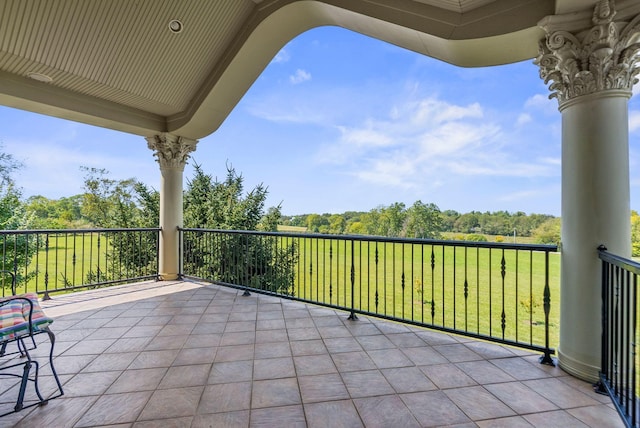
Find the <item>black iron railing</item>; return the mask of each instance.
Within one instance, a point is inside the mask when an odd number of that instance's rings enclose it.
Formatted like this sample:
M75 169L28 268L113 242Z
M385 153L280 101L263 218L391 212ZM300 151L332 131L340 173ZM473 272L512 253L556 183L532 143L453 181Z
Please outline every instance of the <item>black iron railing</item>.
M349 311L352 318L365 314L536 350L544 353L543 362L552 364L553 347L557 342L558 305L550 305L557 297L558 283L550 284L551 269L556 279L559 266L556 246L406 239L372 237L189 229L181 229L182 275L230 286L272 294Z
M638 384L640 380L638 376L638 367L639 363L636 347L638 340L638 320L637 316L638 304L637 294L638 290L638 276L640 272L640 264L607 252L605 247L599 247L599 256L602 261L602 350L600 380L599 385L600 391L608 394L626 425L630 427L636 427L640 426L638 419Z
M12 294L12 281L16 293L37 292L47 299L50 293L99 287L104 285L137 281L145 279L157 278L159 233L159 228L142 229L46 230L0 231L0 283L3 295Z

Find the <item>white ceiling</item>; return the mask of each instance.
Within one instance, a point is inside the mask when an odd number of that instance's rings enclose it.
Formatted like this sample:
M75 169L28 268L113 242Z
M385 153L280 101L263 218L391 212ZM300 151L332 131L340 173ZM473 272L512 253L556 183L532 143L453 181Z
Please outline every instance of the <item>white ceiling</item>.
M321 25L338 25L462 66L479 66L517 61L534 57L543 31L535 25L543 17L554 13L562 2L575 9L576 0L382 0L68 0L0 0L0 104L57 116L147 136L160 132L170 132L196 140L215 131L275 54L290 40L302 32ZM169 23L173 18L184 23L181 33L171 33ZM51 81L47 83L28 78L33 73L49 77ZM579 0L586 8L597 0Z

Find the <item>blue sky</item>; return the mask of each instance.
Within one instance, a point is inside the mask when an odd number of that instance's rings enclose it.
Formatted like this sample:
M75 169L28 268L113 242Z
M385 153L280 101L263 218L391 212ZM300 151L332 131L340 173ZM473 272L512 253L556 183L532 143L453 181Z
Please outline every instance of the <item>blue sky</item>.
M400 201L409 206L417 200L462 212L503 210L560 215L560 114L532 61L503 66L468 69L456 67L346 30L325 26L304 33L285 46L257 80L218 131L200 141L190 163L199 162L206 172L223 179L229 163L245 178L246 191L263 182L269 189L268 207L282 203L283 214L363 211ZM160 174L157 164L143 137L131 135L0 106L0 144L25 165L15 178L25 197L38 194L52 199L82 193L82 166L105 168L117 179L135 177L158 190ZM640 102L635 95L630 102L631 204L634 209L640 205ZM189 165L185 168L185 183L193 171Z

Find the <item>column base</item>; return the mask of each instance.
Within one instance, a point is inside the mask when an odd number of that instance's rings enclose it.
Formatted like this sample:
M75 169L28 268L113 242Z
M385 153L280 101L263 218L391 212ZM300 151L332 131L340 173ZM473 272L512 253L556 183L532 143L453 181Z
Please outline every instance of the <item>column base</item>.
M158 280L162 281L175 280L179 279L179 274L175 273L159 273L158 276Z
M599 380L600 367L595 366L584 363L566 355L560 350L558 350L558 359L560 368L575 377L594 384Z

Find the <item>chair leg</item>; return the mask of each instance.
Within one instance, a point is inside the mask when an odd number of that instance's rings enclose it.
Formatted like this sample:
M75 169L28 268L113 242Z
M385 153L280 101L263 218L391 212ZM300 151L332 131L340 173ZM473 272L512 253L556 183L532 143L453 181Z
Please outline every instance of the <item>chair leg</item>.
M26 390L26 386L29 379L29 375L31 366L31 361L25 361L23 369L23 374L21 380L19 392L17 401L14 409L16 412L22 409L23 407L24 398Z
M55 341L55 336L53 332L47 327L43 330L45 330L49 337L51 346L50 345L49 360L50 367L58 388L59 394L53 396L47 399L47 401L64 395L64 392L53 362L53 356Z

